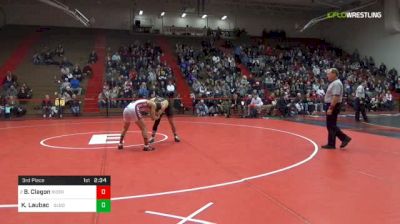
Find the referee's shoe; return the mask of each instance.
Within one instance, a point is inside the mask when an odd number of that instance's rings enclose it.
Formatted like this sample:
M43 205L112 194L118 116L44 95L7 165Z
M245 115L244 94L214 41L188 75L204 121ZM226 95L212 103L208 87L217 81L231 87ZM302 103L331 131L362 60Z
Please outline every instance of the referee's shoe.
M341 146L340 144L340 148L343 148L347 146L352 139L349 137L347 137L344 141L343 139Z
M328 145L324 145L320 147L323 149L327 149L332 150L336 149L335 146Z

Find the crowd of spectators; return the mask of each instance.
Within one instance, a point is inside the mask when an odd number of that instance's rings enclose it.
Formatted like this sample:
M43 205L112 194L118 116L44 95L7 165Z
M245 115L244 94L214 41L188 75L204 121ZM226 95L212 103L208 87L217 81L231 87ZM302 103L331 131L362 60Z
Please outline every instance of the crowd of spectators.
M398 72L394 69L388 70L383 63L377 67L372 57L368 57L361 58L357 51L350 55L342 51L327 44L322 44L313 46L307 45L291 46L266 47L261 43L250 46L239 47L235 50L236 56L240 59L263 84L268 91L273 92L276 97L289 96L287 101L291 102L288 107L290 112L307 114L317 111L324 111L323 106L323 99L328 83L326 80L326 69L332 67L338 68L340 72L340 78L344 85L344 95L348 106L354 107L355 90L360 83L366 80L367 84L366 92L367 94L367 105L370 110L393 110L394 106L393 97L391 91L395 90L399 77Z
M81 83L85 79L90 78L93 72L91 65L97 62L98 58L96 53L94 50L89 54L87 63L83 68L78 64L74 64L65 57L66 53L62 44L59 44L54 50L46 46L40 52L33 54L33 63L36 65L55 65L59 67L59 74L54 77L57 89L53 98L46 94L41 105L43 118L57 116L62 118L65 107L67 107L74 116L80 116L80 108L81 102L79 99L82 94L83 88Z
M67 59L65 56L65 50L62 44L59 44L55 49L51 49L47 46L45 46L41 51L37 52L32 56L32 60L33 64L38 65L60 65L63 61L67 61Z
M250 44L234 45L229 41L232 51L224 50L214 42L215 38L206 38L198 45L176 44L176 51L180 68L192 90L193 112L200 116L210 116L222 114L229 117L233 111L244 117L256 117L262 112L270 115L293 116L299 114L312 114L325 112L323 100L328 83L326 79L326 69L334 67L340 71L339 77L344 85L344 95L347 106L354 107L355 90L360 83L366 81L367 109L374 111L393 110L395 105L392 91L400 92L400 76L394 68L389 70L382 62L378 67L372 57L362 57L356 52L349 54L326 43L305 44L300 42L295 44L283 41L274 47L265 45L260 39ZM149 41L142 43L137 41L113 51L107 48L105 80L103 88L98 97L98 105L102 108L106 107L123 108L134 98L148 98L156 96L169 97L176 97L175 79L171 69L162 59L162 50ZM42 102L43 117L51 117L61 113L66 106L75 116L80 115L80 103L79 98L83 91L81 82L92 74L91 64L96 63L98 59L96 51L89 53L88 62L82 69L79 65L71 63L65 56L65 51L61 43L55 50L49 50L46 46L41 52L33 55L34 64L58 65L61 73L55 77L57 85L56 100L50 100L50 96L46 95ZM8 72L2 84L0 113L6 116L18 112L18 108L24 101L32 97L32 91L25 83L19 84L16 75ZM278 38L285 38L281 31L269 31L266 35L274 35ZM239 63L247 67L251 74L245 76L239 67ZM180 108L184 105L177 99L176 106Z
M26 111L25 103L26 105L27 101L25 100L31 99L33 95L33 91L26 83L22 83L18 82L18 77L10 71L7 71L5 78L2 80L0 88L0 117L4 117L8 118L12 116L17 116L19 117L25 115Z
M241 116L255 116L254 111L261 109L259 98L264 95L264 90L260 82L256 81L252 75L248 77L242 74L233 55L224 52L223 50L216 46L212 39L208 39L202 41L200 46L196 47L183 44L176 44L176 50L181 70L185 76L188 83L192 88L193 112L200 116L224 114L229 117L232 109L236 108L240 112ZM232 104L226 98L237 97L241 100L232 99L232 101L238 101L237 105ZM197 100L200 98L205 98L205 100Z
M193 91L192 97L194 104L194 111L200 116L206 115L223 114L229 116L231 112L230 108L237 107L243 116L253 117L262 111L268 114L278 114L282 116L293 116L299 114L313 114L325 111L323 100L328 83L326 77L326 69L333 67L339 68L340 78L344 84L346 104L353 108L356 87L363 81L367 81L367 105L369 110L391 110L395 107L391 91L395 90L399 91L400 85L399 75L395 69L388 70L384 64L377 67L372 58L361 58L357 52L350 55L327 44L308 45L300 43L294 45L282 44L275 47L265 47L264 42L258 41L250 45L236 45L233 50L234 58L230 53L225 53L210 40L204 40L199 47L182 44L176 44L176 52L178 56L180 67ZM222 100L221 98L232 98L235 93L239 99L240 104L235 106ZM243 63L252 73L248 76L244 76L238 68L237 63ZM197 98L207 98L200 102ZM253 98L260 98L262 102L258 100L254 101Z
M118 107L123 108L130 102L132 98L149 98L157 96L164 97L174 97L175 93L175 79L171 69L166 63L161 60L162 56L162 52L159 46L154 45L153 43L148 41L143 43L137 41L127 46L122 46L116 51L112 51L108 48L106 59L106 69L105 80L102 91L99 93L98 100L99 107L103 108L108 106L112 108Z

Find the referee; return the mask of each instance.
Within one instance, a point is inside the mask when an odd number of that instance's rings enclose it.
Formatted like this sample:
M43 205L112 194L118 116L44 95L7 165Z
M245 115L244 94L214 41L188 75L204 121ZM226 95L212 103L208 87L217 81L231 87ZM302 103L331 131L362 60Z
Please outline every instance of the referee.
M360 111L361 113L364 121L368 123L368 119L366 114L366 110L365 93L366 81L363 81L357 88L355 94L356 98L355 99L355 119L358 123L360 120Z
M338 78L338 71L335 67L327 70L327 76L330 83L326 92L325 98L324 99L327 110L326 115L326 122L328 133L328 144L321 147L324 149L336 149L336 136L342 141L340 148L344 148L351 140L351 138L342 132L337 125L337 118L341 108L343 92L343 86L342 82Z

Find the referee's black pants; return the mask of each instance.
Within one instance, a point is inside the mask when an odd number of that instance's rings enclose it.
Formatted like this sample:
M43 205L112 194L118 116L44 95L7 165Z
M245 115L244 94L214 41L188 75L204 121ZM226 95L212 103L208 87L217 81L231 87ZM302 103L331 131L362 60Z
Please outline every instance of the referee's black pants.
M355 119L356 121L360 121L360 111L362 115L362 116L364 120L364 121L368 121L367 115L366 114L365 101L361 100L360 98L356 98L355 101Z
M341 107L341 103L337 103L333 109L331 115L326 114L326 122L328 133L328 145L331 146L335 147L336 145L336 137L337 137L342 141L343 141L349 138L346 134L343 133L337 125L337 121L338 115L340 112ZM326 104L327 109L330 105L331 104Z

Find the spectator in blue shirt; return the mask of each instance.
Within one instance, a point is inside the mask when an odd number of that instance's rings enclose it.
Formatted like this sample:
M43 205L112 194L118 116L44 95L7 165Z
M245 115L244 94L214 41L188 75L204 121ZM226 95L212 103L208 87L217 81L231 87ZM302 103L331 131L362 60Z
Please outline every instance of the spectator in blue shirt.
M78 95L81 95L82 88L80 86L80 81L74 76L72 80L70 82L72 91Z
M145 82L142 82L138 93L139 93L139 97L144 98L148 98L149 94L149 90L148 90Z

